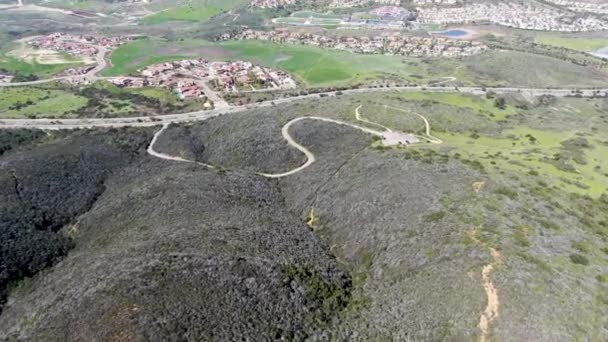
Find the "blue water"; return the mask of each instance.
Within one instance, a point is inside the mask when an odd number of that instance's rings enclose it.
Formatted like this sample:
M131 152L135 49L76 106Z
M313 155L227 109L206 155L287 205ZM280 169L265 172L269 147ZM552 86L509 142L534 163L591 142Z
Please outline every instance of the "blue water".
M467 35L467 32L462 30L448 30L450 31L438 32L436 34L449 37L461 37Z

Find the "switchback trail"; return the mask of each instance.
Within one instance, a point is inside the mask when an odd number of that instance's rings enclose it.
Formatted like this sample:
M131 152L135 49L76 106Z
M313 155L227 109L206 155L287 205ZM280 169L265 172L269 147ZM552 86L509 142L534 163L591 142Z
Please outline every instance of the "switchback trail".
M316 161L315 155L307 148L298 143L290 134L289 130L293 124L305 120L315 120L327 122L350 127L376 136L382 137L382 133L374 130L349 123L332 119L312 116L310 117L301 117L291 120L282 127L282 135L289 145L295 148L301 152L306 156L306 162L299 167L283 173L269 173L253 172L256 174L267 178L274 179L283 178L297 173L307 168ZM168 124L164 124L160 130L156 132L147 150L147 153L152 156L158 158L171 161L191 163L214 169L214 166L207 164L170 155L156 151L154 147L158 139L168 127ZM250 171L240 170L239 171L248 172Z
M307 168L316 161L315 155L307 148L296 141L289 132L290 128L296 123L306 120L316 120L335 124L350 127L384 139L384 132L379 131L343 121L328 118L313 116L307 116L305 117L299 117L291 120L284 125L281 130L282 135L289 145L295 148L306 156L306 162L297 168L281 173L271 173L253 172L256 174L268 178L275 179L287 177L297 173ZM207 164L169 155L155 151L154 147L159 137L167 128L169 124L164 124L160 130L156 132L147 150L148 154L155 157L172 161L193 163L211 168L214 167L211 165ZM390 128L362 118L360 114L361 105L355 109L355 116L357 120L372 125L384 128L386 132L393 132ZM422 115L416 114L424 119L427 128L426 139L435 143L442 143L442 141L430 135L430 123ZM239 171L250 172L244 170Z

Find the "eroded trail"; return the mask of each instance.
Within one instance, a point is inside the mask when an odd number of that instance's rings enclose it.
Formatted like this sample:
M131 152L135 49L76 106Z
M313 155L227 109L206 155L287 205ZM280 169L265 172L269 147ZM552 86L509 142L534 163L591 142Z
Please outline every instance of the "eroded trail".
M499 316L499 301L498 292L492 280L491 275L496 265L500 264L500 253L493 248L490 248L490 252L492 256L493 262L483 267L482 272L482 279L483 285L487 298L487 305L480 317L479 324L479 328L481 332L480 341L485 342L489 340L491 323Z
M475 228L469 232L469 236L475 244L488 249L492 258L492 262L486 265L482 269L482 285L487 298L487 304L479 319L478 327L480 331L479 342L486 342L490 340L490 330L492 322L499 317L499 310L500 302L497 288L495 286L491 276L497 266L499 266L502 262L502 257L499 251L483 242L477 237L477 228Z

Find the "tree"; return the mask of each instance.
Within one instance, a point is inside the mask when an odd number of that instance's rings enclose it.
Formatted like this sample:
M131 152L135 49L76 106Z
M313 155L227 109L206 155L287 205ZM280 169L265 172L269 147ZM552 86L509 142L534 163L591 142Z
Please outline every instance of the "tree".
M497 109L498 108L502 110L506 109L506 100L502 97L497 97L495 100L494 105Z

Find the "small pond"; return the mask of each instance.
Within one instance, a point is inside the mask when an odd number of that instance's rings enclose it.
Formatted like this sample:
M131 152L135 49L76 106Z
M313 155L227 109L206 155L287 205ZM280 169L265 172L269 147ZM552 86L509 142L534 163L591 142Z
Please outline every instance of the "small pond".
M437 32L434 34L448 37L454 37L454 38L466 36L468 33L467 31L456 29L452 30L445 31L439 32Z

